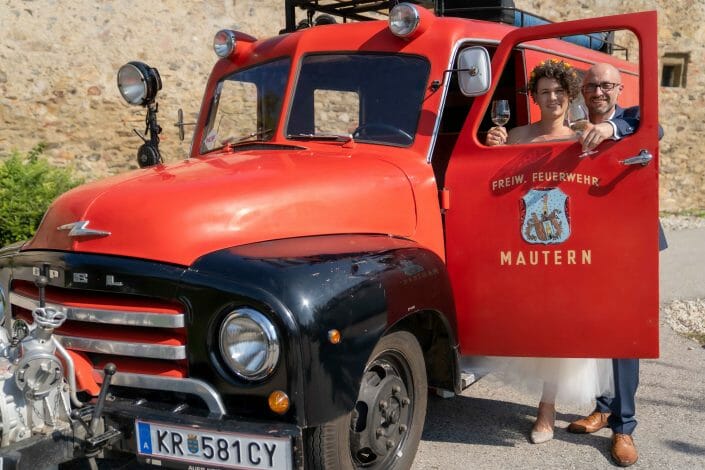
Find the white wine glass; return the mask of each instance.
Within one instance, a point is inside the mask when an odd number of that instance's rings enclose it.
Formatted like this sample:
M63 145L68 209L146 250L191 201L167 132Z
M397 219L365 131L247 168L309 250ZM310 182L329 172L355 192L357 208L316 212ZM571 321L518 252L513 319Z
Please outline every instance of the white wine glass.
M584 105L578 101L572 101L568 108L567 118L569 127L579 136L589 127L589 115ZM578 156L581 158L597 153L596 151L584 151Z
M508 123L511 114L509 105L508 100L494 100L492 103L491 116L492 122L497 126L504 126Z

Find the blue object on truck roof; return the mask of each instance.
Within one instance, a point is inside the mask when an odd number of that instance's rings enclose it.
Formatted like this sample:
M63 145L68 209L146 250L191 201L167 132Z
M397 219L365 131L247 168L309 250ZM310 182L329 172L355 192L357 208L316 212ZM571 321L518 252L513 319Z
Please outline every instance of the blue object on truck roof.
M608 43L610 32L599 32L582 35L565 36L560 39L595 50L602 50ZM543 18L515 9L514 14L514 25L519 27L534 26L546 24L550 24L551 22Z

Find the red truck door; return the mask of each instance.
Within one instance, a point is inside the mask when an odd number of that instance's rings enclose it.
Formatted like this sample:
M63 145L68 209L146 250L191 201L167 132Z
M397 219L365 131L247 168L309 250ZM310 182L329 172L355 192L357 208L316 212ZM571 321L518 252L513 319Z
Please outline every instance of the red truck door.
M493 88L515 46L528 41L597 31L631 30L639 40L639 97L642 121L635 135L602 143L597 154L582 159L578 142L564 142L488 147L478 141L479 125L491 102L494 89L474 101L448 167L445 184L449 192L449 206L445 215L447 260L458 313L459 338L462 354L556 357L658 357L658 141L656 12L647 12L517 29L506 36L492 59ZM649 162L630 164L630 157L653 156Z

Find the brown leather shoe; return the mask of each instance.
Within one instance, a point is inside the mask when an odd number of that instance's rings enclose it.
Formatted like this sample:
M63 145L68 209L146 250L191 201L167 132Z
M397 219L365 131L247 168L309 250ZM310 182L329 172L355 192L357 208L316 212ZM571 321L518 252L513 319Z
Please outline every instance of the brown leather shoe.
M631 436L627 434L615 433L613 436L611 454L613 459L616 464L622 467L627 467L635 463L638 459L638 454Z
M586 433L593 433L607 426L610 413L604 413L597 411L591 412L591 414L584 418L571 422L567 429L570 433L577 433L581 434Z

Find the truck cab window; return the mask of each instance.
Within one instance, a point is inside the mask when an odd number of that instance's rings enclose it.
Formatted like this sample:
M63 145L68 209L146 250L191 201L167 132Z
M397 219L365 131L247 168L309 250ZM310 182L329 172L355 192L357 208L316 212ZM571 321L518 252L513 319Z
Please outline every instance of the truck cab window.
M445 78L449 80L448 89L441 113L441 119L431 159L437 184L440 190L444 185L444 178L451 153L454 147L473 101L474 98L465 96L461 92L458 84L457 73L448 73Z
M250 140L269 140L273 137L275 128L279 118L290 64L290 58L277 60L238 71L226 77L217 84L211 104L208 121L204 129L201 153L208 152L222 147L226 144L233 144Z
M359 125L360 103L360 95L355 91L333 90L321 89L314 91L313 95L314 105L314 122L316 134L352 134Z
M634 133L639 126L638 89L638 66L634 55L631 61L609 56L585 58L576 53L561 53L556 45L533 41L517 45L513 56L508 60L501 74L494 94L486 109L478 134L478 141L489 145L543 143L553 141L559 142L580 140L588 142L585 156L603 142L609 142ZM492 121L492 104L498 100L508 100L511 113L509 121L504 124ZM636 41L631 32L617 31L609 35L628 43ZM577 39L592 39L597 43L594 48L605 44L604 35L594 34L570 37ZM503 126L506 132L495 128L488 137L487 132L495 126ZM590 124L600 127L592 132ZM588 50L587 43L578 47ZM560 111L555 108L556 104L560 104ZM562 127L554 124L561 123Z
M430 68L428 61L423 57L395 54L309 54L303 59L288 120L286 135L291 139L308 138L327 138L326 133L345 135L353 134L355 141L407 147L413 143Z
M473 102L473 98L464 96L458 87L457 73L450 73L449 78L448 90L442 112L440 125L432 155L432 164L438 187L443 189L444 177L451 153L464 124L469 110ZM523 54L516 49L500 77L493 99L507 99L512 112L510 119L506 125L510 128L526 122L528 118L528 107L525 78L522 72L523 68ZM479 128L478 139L484 143L487 130L493 126L490 109L488 109ZM491 58L496 51L495 47L486 46ZM454 67L458 67L457 62Z
M500 100L507 100L510 112L510 116L509 121L504 126L509 129L528 123L529 96L527 92L527 81L524 71L524 58L521 50L514 50L512 55L500 75L498 83L491 101ZM495 125L492 120L491 111L492 109L491 104L486 111L478 131L478 140L483 143L485 142L486 134L489 129ZM492 54L493 50L489 52Z

